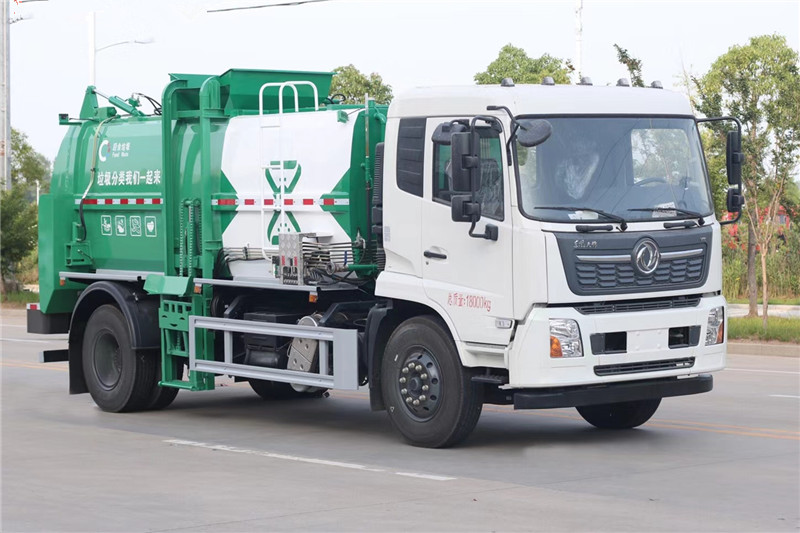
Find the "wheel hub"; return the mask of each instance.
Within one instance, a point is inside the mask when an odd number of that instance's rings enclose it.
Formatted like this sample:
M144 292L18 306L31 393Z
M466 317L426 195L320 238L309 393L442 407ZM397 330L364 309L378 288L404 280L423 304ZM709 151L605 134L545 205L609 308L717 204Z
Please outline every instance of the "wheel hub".
M400 369L398 381L398 387L403 403L408 411L414 418L422 420L432 417L440 404L441 392L440 371L436 359L426 350L421 348L411 352L405 359Z
M113 334L107 333L102 335L97 339L93 355L95 372L100 384L104 389L109 390L113 388L120 380L122 373L122 366L118 343Z

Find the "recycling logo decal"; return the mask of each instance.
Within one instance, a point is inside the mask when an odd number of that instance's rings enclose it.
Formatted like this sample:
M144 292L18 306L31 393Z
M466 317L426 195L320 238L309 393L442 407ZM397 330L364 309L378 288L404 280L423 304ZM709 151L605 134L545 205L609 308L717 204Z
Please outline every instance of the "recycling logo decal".
M267 233L267 237L270 243L274 245L278 245L278 233L287 233L291 231L300 232L300 227L294 215L290 212L286 212L285 222L281 223L279 219L283 209L276 209L273 214L268 224ZM283 161L283 171L294 171L293 175L289 177L282 176L284 183L284 194L291 194L295 188L301 175L301 167L297 161ZM280 176L277 180L272 175L270 170L277 170L280 172L281 161L271 161L270 166L265 171L265 176L275 198L281 195Z

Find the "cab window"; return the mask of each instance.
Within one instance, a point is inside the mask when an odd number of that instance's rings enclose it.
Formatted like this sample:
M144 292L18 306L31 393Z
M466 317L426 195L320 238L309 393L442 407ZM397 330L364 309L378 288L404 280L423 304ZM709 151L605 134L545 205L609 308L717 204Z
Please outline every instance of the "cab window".
M500 220L504 219L502 160L502 144L497 132L487 127L477 128L480 138L480 162L481 186L476 197L481 204L481 215L490 218ZM451 149L449 145L434 144L433 201L450 205L451 197L456 194L468 194L468 191L454 191L452 187L452 175L450 171L451 159Z

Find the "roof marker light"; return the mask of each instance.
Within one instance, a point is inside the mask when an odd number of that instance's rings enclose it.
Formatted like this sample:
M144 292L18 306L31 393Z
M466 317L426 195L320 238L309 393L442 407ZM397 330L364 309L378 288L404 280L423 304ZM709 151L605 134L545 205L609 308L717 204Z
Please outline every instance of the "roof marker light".
M591 86L593 85L592 80L590 77L581 77L580 81L577 85Z
M624 78L620 78L617 82L616 86L617 85L619 87L630 87L630 83L628 79Z
M662 81L656 80L652 82L650 86L652 88L659 89L663 89Z
M501 80L500 86L503 87L514 87L515 85L513 79L509 77L506 77Z
M542 85L546 85L549 86L555 85L554 79L552 77L548 76L545 76L542 81Z

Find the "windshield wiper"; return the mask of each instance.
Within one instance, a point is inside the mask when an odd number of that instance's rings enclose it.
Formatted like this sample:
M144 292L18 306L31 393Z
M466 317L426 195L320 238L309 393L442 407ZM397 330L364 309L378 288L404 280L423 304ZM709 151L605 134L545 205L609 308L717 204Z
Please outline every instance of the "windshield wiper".
M619 227L620 231L625 231L628 227L627 223L623 217L590 207L553 206L536 206L535 209L546 209L566 211L590 211L604 217L608 220L619 223Z
M633 208L627 209L628 211L649 212L653 213L656 212L674 212L690 218L698 218L697 225L699 226L703 226L705 222L702 214L692 211L675 207L649 207L647 208ZM670 225L670 227L678 227L682 224ZM665 227L667 227L667 223L665 223Z

